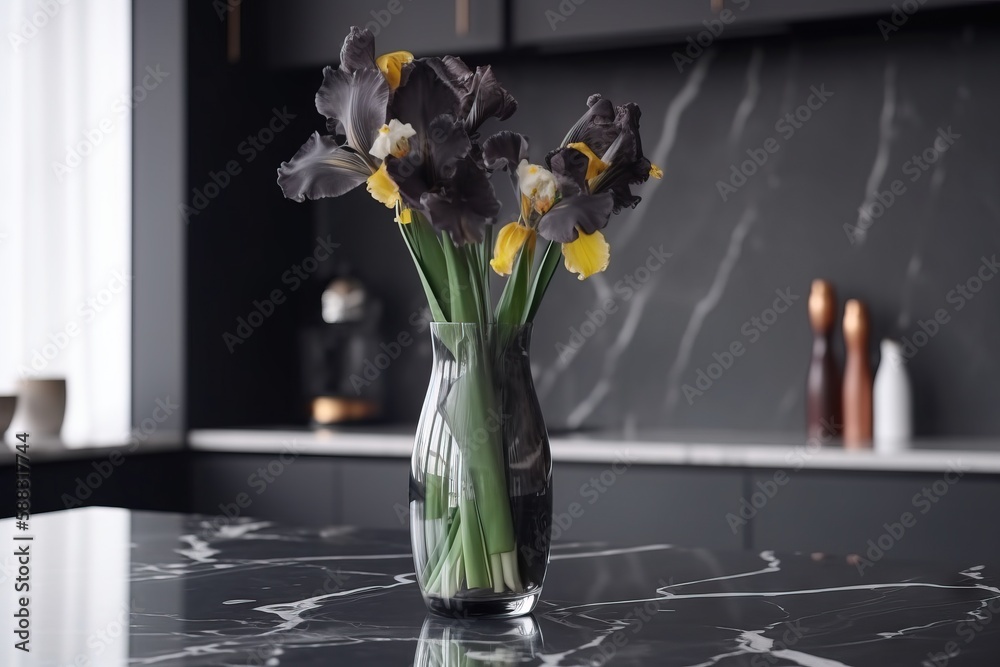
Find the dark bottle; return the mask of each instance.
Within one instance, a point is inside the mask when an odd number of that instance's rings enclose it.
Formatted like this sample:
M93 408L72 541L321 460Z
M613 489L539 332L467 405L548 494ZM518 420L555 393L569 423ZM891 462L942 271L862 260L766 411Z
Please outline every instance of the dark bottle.
M852 299L846 303L843 324L843 329L846 351L846 357L843 390L844 436L845 447L852 449L871 448L873 429L873 377L870 361L869 336L870 332L870 323L868 314L862 302Z
M832 284L824 280L813 280L808 305L810 323L814 334L812 354L807 383L807 430L809 439L825 443L839 435L842 422L841 403L841 379L832 344L832 334L836 318L837 308L836 296Z

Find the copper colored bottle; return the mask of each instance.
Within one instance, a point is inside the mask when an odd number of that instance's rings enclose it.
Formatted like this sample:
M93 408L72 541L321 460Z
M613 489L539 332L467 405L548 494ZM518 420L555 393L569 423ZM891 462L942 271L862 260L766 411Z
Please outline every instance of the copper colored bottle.
M844 444L849 449L860 449L871 448L873 431L873 376L871 367L869 350L870 320L864 305L859 300L849 300L845 306L843 328L846 350L846 356L843 391L844 431Z
M808 306L810 322L814 335L812 354L807 383L807 429L810 440L826 442L839 435L842 422L840 373L833 350L832 337L837 311L836 297L832 284L823 280L813 280Z

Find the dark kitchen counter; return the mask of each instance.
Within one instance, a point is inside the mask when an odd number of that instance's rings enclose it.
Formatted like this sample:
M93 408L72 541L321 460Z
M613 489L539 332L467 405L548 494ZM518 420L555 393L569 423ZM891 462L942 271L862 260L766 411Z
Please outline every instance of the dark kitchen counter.
M800 665L809 667L941 665L952 667L996 665L1000 649L1000 623L990 622L1000 609L1000 578L992 567L970 562L952 566L893 562L890 557L864 564L849 557L817 554L726 552L672 548L666 535L650 535L649 544L563 543L555 547L541 602L532 616L503 623L428 618L414 581L406 531L355 530L346 526L317 530L243 520L92 508L34 516L28 532L15 531L11 520L3 520L4 535L34 535L31 547L31 654L16 652L8 630L1 664L34 667L155 665L159 667L402 665ZM13 558L2 561L4 617L10 619L15 607ZM623 520L642 520L640 512Z

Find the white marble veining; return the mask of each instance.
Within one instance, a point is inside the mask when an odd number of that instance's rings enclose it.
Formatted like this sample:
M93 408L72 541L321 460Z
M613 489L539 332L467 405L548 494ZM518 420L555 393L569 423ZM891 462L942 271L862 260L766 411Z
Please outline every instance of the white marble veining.
M872 209L889 165L891 146L894 134L893 125L896 112L896 66L890 59L884 67L884 77L883 100L878 123L879 133L875 155L871 170L865 184L864 198L858 210L858 216L853 233L854 242L861 244L865 241L874 219L881 216L873 216Z
M65 588L38 593L53 599L110 588L128 592L131 603L120 616L128 641L115 641L120 652L112 655L97 638L107 635L107 620L101 614L35 618L35 632L46 641L28 659L1 648L10 667L123 666L190 667L376 665L444 666L480 660L488 664L565 667L589 665L654 666L658 665L848 667L917 666L949 649L951 667L993 667L1000 644L1000 624L990 622L1000 610L1000 584L990 565L956 566L886 562L864 575L843 555L695 551L661 543L631 545L579 542L555 543L541 602L532 615L505 621L428 617L414 579L406 531L313 530L235 519L236 532L204 530L212 522L203 517L92 508L35 516L33 526L48 548L74 547L81 563L93 563L86 576L65 580ZM130 525L118 540L106 531L102 542L82 547L69 537L79 523ZM191 559L185 553L195 534L213 554L213 562ZM99 567L101 554L121 549L131 557L113 567ZM57 572L37 571L39 579ZM165 574L149 579L151 569Z
M671 413L678 405L682 377L690 362L691 354L696 340L706 319L718 304L725 290L732 272L742 253L744 241L757 218L757 208L751 205L744 212L732 231L727 249L716 271L714 279L705 295L695 304L681 339L678 351L667 375L667 391L664 407Z

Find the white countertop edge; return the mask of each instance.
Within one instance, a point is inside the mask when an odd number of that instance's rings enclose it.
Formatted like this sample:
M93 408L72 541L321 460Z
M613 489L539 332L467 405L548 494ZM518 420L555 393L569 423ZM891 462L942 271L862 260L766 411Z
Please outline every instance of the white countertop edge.
M866 451L850 451L838 448L812 449L805 447L697 443L601 440L586 438L556 437L551 440L553 459L558 461L612 464L621 461L632 464L655 465L768 468L789 470L812 469L920 472L946 472L950 470L977 473L1000 473L1000 452L952 450L911 450L889 455ZM403 433L268 431L248 430L195 430L188 434L189 447L197 451L270 454L285 451L301 454L372 457L408 457L412 450L413 435Z
M95 445L69 445L56 438L43 439L39 437L29 438L29 445L28 453L30 462L42 462L105 458L117 453L125 457L134 454L147 454L180 451L184 449L184 439L182 433L178 432L173 434L166 434L162 437L150 438L141 443L123 441L119 442L105 442ZM16 464L18 453L15 442L6 441L6 447L0 442L0 465Z

